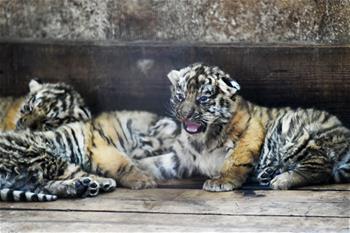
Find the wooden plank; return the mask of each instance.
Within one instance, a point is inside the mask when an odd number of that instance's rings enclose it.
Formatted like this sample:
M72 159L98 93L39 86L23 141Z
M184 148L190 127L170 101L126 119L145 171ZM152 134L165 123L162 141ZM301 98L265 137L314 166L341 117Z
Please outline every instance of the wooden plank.
M27 209L36 210L44 210L95 211L119 211L157 213L165 213L208 214L252 216L260 215L269 216L293 216L302 217L306 216L319 217L334 217L345 218L349 216L350 210L350 197L348 192L336 191L325 191L321 192L297 190L289 191L242 190L233 192L217 193L206 192L202 190L158 189L141 190L137 191L119 188L115 192L102 195L95 199L60 200L49 203L0 203L0 210L23 210Z
M259 232L263 231L274 232L349 232L349 220L340 218L294 217L246 216L193 215L187 214L180 215L174 214L119 213L99 212L73 212L47 211L0 211L0 218L1 222L0 227L1 233L10 232L87 232L97 231L100 232L160 232L209 232L217 231L222 232Z
M159 182L159 184L158 188L164 188L197 189L201 189L206 178L196 177L188 179L171 180L168 180ZM318 191L316 190L323 191L350 191L350 184L330 184L328 185L318 185L302 187L297 189L298 190L309 190ZM263 186L256 183L247 183L240 189L245 190L269 190L271 189L267 186Z
M237 79L242 87L241 94L248 99L259 104L270 106L289 106L315 107L328 110L337 115L348 125L350 125L350 46L345 46L262 45L255 45L245 46L234 44L221 45L191 44L187 45L171 44L119 43L70 43L54 42L2 41L0 47L0 64L0 95L21 95L27 92L27 81L34 76L40 77L47 81L53 82L62 81L72 84L81 92L88 103L96 111L122 109L141 109L154 111L165 115L169 97L168 81L166 75L171 69L183 67L191 63L200 61L212 65L217 65Z
M308 186L299 188L299 190L305 190L322 191L350 191L350 184L332 184L330 185L322 185Z
M195 178L185 179L181 179L175 180L177 179L160 181L158 183L158 188L178 189L201 189L205 180L205 178L199 178L193 177Z

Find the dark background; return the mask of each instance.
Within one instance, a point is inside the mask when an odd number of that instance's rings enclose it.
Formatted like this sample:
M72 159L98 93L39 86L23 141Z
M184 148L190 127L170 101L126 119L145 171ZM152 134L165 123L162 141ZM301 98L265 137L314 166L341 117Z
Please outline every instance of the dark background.
M264 45L240 44L201 44L133 43L107 42L72 42L52 41L40 42L39 41L0 41L0 92L1 96L12 95L18 96L26 94L28 81L33 77L40 77L43 81L54 82L60 81L72 84L84 97L95 113L106 110L136 109L153 111L165 115L169 97L169 83L166 75L172 69L178 69L194 62L202 62L212 65L217 65L230 74L242 85L241 94L247 99L262 105L272 106L313 107L330 111L340 117L346 124L350 126L350 47L345 45L284 45L268 44Z

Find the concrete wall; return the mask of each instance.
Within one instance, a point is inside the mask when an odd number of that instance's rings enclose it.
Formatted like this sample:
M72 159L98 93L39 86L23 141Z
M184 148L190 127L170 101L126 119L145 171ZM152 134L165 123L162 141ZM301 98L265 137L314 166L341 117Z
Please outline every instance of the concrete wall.
M258 43L285 42L334 44L350 42L350 0L37 0L36 0L0 0L0 37L12 38L16 39L20 38L43 39L95 40L139 41L137 40L158 41L197 42L222 43L237 42Z

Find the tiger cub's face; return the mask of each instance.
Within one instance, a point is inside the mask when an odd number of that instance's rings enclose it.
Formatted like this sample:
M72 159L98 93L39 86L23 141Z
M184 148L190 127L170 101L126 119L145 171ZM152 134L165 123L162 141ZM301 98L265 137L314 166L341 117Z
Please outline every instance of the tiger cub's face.
M219 126L228 122L231 118L236 108L235 95L240 88L239 84L228 75L217 67L212 67L201 64L194 64L179 70L173 70L167 75L172 84L171 90L172 92L171 103L175 112L176 117L181 121L185 130L191 134L205 133L211 126L215 125Z
M28 128L34 130L47 130L55 128L63 124L78 121L82 121L90 119L91 115L82 98L79 93L70 86L66 84L60 83L53 84L49 83L42 84L35 80L31 80L29 84L30 93L27 96L23 104L19 114L19 118L17 122L17 129L24 129Z

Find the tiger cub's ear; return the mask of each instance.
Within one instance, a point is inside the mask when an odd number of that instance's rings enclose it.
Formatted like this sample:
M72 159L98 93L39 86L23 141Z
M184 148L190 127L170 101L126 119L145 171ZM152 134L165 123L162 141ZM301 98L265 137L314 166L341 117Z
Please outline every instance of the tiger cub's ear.
M76 116L81 120L89 120L91 118L91 114L89 109L87 107L83 106L76 106L73 111L74 111L74 116Z
M29 82L29 86L30 92L35 92L39 90L42 86L42 84L40 83L41 82L35 79L33 79Z
M180 78L180 72L176 70L173 70L169 72L167 76L170 81L171 82L173 86L177 86L176 85L178 82Z
M218 80L218 85L219 87L223 92L227 94L232 95L236 94L236 92L240 90L240 86L236 81L232 79L228 76L224 77L223 77Z

